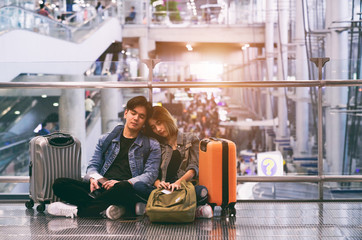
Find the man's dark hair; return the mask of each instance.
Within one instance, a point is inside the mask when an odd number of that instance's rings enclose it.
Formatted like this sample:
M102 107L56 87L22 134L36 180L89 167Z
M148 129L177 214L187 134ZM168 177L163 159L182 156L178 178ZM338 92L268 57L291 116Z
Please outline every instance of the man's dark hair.
M152 108L152 107L151 103L147 101L147 99L143 96L136 96L128 101L127 104L126 109L130 110L134 110L137 106L142 106L146 108L147 119L151 116Z

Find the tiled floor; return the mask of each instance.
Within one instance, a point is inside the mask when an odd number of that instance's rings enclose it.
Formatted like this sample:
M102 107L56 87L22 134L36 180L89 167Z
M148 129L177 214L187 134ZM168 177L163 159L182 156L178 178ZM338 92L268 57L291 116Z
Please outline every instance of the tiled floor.
M147 218L125 219L113 221L106 219L67 218L50 216L46 213L39 213L35 210L29 210L22 204L0 204L0 239L8 240L35 239L126 239L244 239L309 239L362 239L362 202L335 202L313 203L270 202L264 203L260 202L254 203L241 202L236 205L237 213L235 218L217 217L210 219L198 219L189 224L151 224Z

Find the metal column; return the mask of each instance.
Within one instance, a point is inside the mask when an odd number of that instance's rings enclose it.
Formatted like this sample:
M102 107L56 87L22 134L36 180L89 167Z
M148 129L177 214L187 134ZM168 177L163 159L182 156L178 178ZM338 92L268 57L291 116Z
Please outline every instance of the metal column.
M274 10L275 12L274 5L274 0L267 0L266 3L266 10L265 33L265 45L266 67L266 76L268 81L272 81L274 74ZM267 88L266 95L266 119L272 119L273 117L272 110L273 106L272 105L273 103L270 88ZM272 137L266 134L266 146L267 150L271 151L273 145L272 141Z
M335 1L333 0L326 0L326 28L331 28L331 32L327 35L326 48L326 52L330 53L331 62L326 68L326 79L348 79L348 32L339 27L343 27L344 23L333 23L333 21L347 19L349 15L348 8L349 0L343 0ZM330 87L325 89L325 98L326 102L323 104L326 106L325 117L325 128L329 130L326 133L326 160L329 168L324 170L332 174L342 174L344 137L345 136L346 116L345 114L331 113L331 110L338 109L346 105L347 101L347 87Z
M278 13L279 17L278 26L279 31L278 58L278 80L287 80L288 72L288 38L289 13L289 0L278 0ZM278 93L278 127L277 138L280 140L288 139L289 137L287 122L288 121L287 114L287 104L285 94L285 88L279 88Z
M308 104L309 92L309 88L296 88L296 95L297 96L296 103L296 148L295 155L299 156L303 155L310 154L308 145L309 139L309 109ZM304 1L300 0L296 0L296 20L297 18L295 29L296 56L296 80L308 80L308 65L306 52L305 39L305 34L303 20L303 5Z

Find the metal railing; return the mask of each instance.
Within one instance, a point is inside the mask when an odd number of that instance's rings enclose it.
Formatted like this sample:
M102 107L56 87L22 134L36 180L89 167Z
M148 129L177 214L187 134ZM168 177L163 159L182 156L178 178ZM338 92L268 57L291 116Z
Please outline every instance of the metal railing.
M356 175L351 176L339 175L323 175L323 138L322 105L322 88L327 87L362 86L362 80L309 80L287 81L257 81L223 82L225 81L213 82L152 82L152 76L147 82L46 82L18 82L0 83L0 89L17 89L21 88L30 89L46 89L59 88L63 89L92 88L98 89L111 88L123 89L124 88L145 88L149 89L150 99L152 99L152 89L155 88L257 88L280 87L286 88L291 87L314 87L318 88L318 130L318 176L284 176L280 177L272 176L237 176L238 182L313 182L318 183L319 189L319 200L323 200L323 184L326 182L362 182L362 176ZM29 182L29 177L25 176L0 176L0 183L14 183Z
M154 82L150 81L146 82L46 82L48 83L40 82L22 83L18 82L0 83L0 89L15 89L19 88L34 89L47 89L58 88L65 89L88 88L102 89L105 88L116 88L120 89L125 88L148 88L151 95L153 88L237 88L256 88L279 87L287 88L288 87L317 87L319 93L318 110L322 111L322 97L321 92L323 87L359 86L362 86L362 80L300 80L298 81L255 81L249 82L245 81L235 82L169 82L165 83L161 82ZM298 176L276 177L262 177L258 176L242 177L238 177L238 181L247 182L317 182L322 183L326 181L340 182L345 181L362 182L362 176L323 176L320 170L318 176ZM323 125L321 116L318 120L318 129L320 129L318 140L318 145L320 149L323 145L322 140L322 131ZM319 151L318 160L319 166L323 166L322 158L323 160L322 151ZM13 178L0 177L0 181L13 181ZM28 178L24 177L22 181L27 181Z
M261 24L265 23L265 16L266 12L264 3L256 1L257 2L234 1L233 4L228 4L222 3L218 4L198 3L193 6L190 6L190 1L184 0L174 1L172 4L168 2L156 1L139 0L140 1L128 0L124 0L122 3L123 7L121 11L123 19L120 19L127 25L147 25L153 27L162 27L166 26L171 27L197 27L205 25L210 27L215 26L236 26L254 24ZM130 14L130 6L135 6L136 14L136 18L132 21L128 23L122 20Z

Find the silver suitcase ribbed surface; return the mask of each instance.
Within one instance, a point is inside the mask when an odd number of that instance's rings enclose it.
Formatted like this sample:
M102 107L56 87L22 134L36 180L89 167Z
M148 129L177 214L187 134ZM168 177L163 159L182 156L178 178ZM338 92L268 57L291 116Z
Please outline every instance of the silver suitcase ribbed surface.
M58 132L43 136L37 136L32 139L29 144L30 156L30 162L29 171L30 179L29 196L32 201L36 203L53 202L58 200L53 193L52 188L54 180L60 177L64 177L76 179L81 179L81 145L78 139L68 134Z

